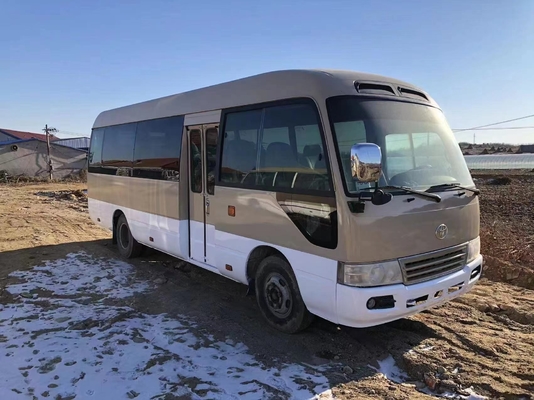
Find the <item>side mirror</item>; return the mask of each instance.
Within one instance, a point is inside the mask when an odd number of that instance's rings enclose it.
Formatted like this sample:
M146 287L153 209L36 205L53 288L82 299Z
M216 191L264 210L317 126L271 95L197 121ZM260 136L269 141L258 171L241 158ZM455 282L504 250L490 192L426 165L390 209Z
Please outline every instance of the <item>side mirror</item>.
M352 177L361 182L377 182L380 178L382 169L381 168L381 160L382 156L380 147L375 144L369 143L360 143L352 146L351 151L351 167Z

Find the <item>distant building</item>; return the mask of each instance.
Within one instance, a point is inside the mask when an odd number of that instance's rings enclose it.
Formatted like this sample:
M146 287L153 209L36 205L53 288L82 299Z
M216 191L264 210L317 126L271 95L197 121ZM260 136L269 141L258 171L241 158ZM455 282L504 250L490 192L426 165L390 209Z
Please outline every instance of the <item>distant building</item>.
M519 153L534 153L534 145L521 145L519 148Z
M81 150L87 151L89 150L90 142L90 138L86 137L76 137L78 138L59 139L55 140L54 143L63 145L64 146L70 147Z
M12 176L49 177L48 153L46 140L46 136L42 134L16 131L4 129L0 129L0 171L5 171L8 175ZM50 156L52 163L52 174L54 179L61 179L73 175L77 175L86 168L87 160L87 151L70 147L57 143L58 138L50 134Z

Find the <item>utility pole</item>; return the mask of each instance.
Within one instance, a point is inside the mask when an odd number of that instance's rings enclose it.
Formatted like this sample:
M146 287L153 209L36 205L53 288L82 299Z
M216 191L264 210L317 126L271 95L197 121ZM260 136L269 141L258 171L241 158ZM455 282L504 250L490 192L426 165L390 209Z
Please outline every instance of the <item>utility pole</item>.
M49 128L47 124L46 124L44 129L42 130L44 131L46 135L47 151L48 162L49 174L49 179L52 180L52 161L50 151L50 133L58 132L56 128Z
M476 144L476 132L473 132L473 144Z

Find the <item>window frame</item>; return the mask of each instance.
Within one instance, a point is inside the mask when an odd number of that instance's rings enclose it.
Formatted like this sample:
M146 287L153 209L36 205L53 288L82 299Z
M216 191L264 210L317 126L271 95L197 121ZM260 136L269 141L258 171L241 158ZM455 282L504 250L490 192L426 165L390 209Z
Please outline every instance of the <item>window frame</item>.
M317 103L311 97L299 97L259 103L242 106L233 107L222 110L221 114L220 127L217 148L217 160L215 182L215 186L261 191L288 193L289 194L299 194L326 197L335 197L335 191L325 134L324 123L321 117ZM221 174L224 140L227 114L255 110L262 110L262 117L259 129L258 140L258 145L262 145L259 141L262 137L263 129L264 109L271 107L284 106L289 105L310 105L317 119L325 160L327 177L331 190L327 191L322 191L255 185L225 182L221 181Z

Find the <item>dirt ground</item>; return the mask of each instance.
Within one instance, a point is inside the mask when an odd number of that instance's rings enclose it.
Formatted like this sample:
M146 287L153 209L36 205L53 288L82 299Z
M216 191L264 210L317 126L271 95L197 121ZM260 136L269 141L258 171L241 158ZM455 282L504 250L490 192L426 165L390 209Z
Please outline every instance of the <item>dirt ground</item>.
M508 173L504 175L496 172L478 172L474 174L477 186L481 189L482 194L480 198L481 210L481 230L482 252L486 255L487 267L487 276L494 280L508 282L534 290L534 172L530 171L520 175Z
M455 301L412 317L374 328L356 329L339 327L318 318L306 332L290 336L272 330L263 322L253 297L247 297L245 287L201 269L189 266L154 251L132 262L136 275L157 285L157 291L138 294L127 303L137 311L149 314L181 315L196 321L197 330L223 340L228 338L245 344L256 359L268 366L283 362L301 365L312 370L322 365L332 366L325 373L335 399L425 399L445 393L455 394L457 398L468 398L471 390L488 398L533 398L534 388L534 290L529 272L534 270L532 221L534 177L514 177L508 185L493 185L488 175L476 178L481 194L483 253L490 257L486 275L472 292ZM117 258L118 254L110 239L110 233L95 226L89 219L82 183L0 185L0 307L16 300L4 288L15 280L8 274L38 265L44 261L65 258L68 254L84 251L94 257ZM408 375L401 380L378 373L377 369L392 360ZM279 394L271 398L285 398Z

